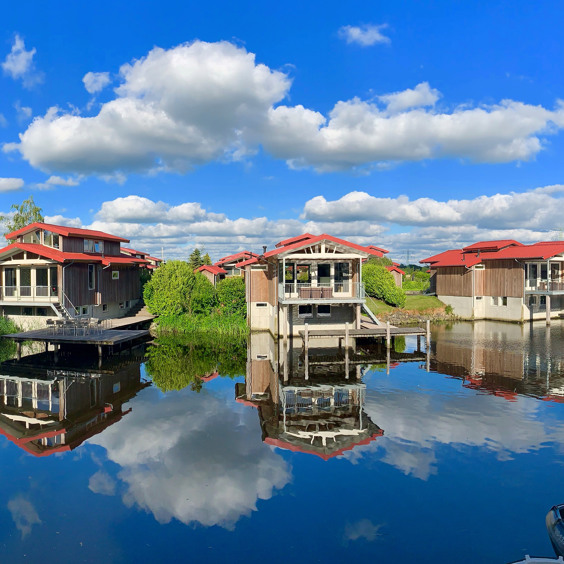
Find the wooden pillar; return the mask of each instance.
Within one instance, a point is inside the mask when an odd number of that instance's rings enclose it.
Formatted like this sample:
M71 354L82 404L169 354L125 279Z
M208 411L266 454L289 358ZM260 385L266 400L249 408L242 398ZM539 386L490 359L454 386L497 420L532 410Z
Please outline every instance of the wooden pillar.
M349 379L349 350L347 347L345 350L345 378L348 379Z
M21 341L18 341L16 344L16 356L18 361L22 360L21 359Z
M349 322L345 323L345 349L348 350L349 346Z
M388 320L386 323L386 347L389 349L391 345L390 330L390 324Z
M391 352L390 347L387 347L386 358L386 374L389 375L390 373L391 356Z
M305 373L305 379L308 380L309 376L309 361L308 357L309 353L309 330L308 325L309 324L305 323L304 342L304 351Z
M551 316L551 297L550 295L546 295L546 325L549 326L551 322L550 320Z
M427 349L429 352L430 348L430 335L431 337L430 328L430 320L427 320L426 323L426 343Z
M357 330L361 329L361 306L362 305L358 304L356 306L356 328Z
M421 350L421 335L417 335L417 352L420 352Z
M49 346L49 342L47 341L45 341L45 353L49 352L48 351Z

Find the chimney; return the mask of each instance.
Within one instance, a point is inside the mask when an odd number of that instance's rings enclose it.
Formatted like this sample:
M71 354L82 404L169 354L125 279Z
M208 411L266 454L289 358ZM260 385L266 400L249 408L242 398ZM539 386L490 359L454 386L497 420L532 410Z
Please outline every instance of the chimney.
M267 245L263 245L263 255L265 254L267 249Z

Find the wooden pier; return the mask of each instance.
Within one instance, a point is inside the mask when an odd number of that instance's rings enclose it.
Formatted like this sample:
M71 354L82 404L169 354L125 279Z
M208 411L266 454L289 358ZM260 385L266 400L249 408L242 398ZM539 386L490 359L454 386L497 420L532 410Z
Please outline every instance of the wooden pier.
M122 347L126 344L129 348L140 342L150 339L150 332L146 330L106 329L88 332L84 331L81 335L79 331L71 332L58 332L53 330L53 328L45 328L43 329L33 330L24 332L4 335L1 337L15 340L17 349L16 350L17 360L21 360L21 346L22 342L43 342L47 352L49 345L53 345L56 361L59 348L63 345L85 345L97 347L99 360L103 355L103 348L105 347L111 350L115 347Z
M426 359L427 371L429 370L430 354L430 321L427 320L425 328L417 327L398 327L392 326L388 323L384 326L368 325L359 329L350 328L347 322L344 329L317 329L311 330L305 323L305 330L298 332L303 341L305 376L308 380L310 362L309 353L310 339L339 339L339 347L341 348L344 340L344 348L345 352L344 359L347 375L351 360L348 350L356 348L356 338L367 338L385 341L387 350L387 373L389 373L391 347L396 337L417 336L417 351L421 351L421 336L426 339Z

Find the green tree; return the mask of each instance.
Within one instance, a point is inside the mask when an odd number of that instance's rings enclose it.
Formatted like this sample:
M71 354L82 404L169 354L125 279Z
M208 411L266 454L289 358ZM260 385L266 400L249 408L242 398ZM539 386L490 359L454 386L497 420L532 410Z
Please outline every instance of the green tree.
M366 292L369 296L380 299L393 306L402 307L405 305L405 292L400 288L396 286L392 275L383 265L366 262L362 268L362 278L365 286Z
M393 261L387 257L384 256L380 257L373 256L368 259L365 264L373 264L383 266L391 266L393 265Z
M228 277L217 283L217 297L219 304L220 312L230 315L238 315L242 317L246 317L246 298L245 283L242 277Z
M212 264L211 258L207 252L202 258L203 264L211 266Z
M204 264L203 259L201 255L201 251L197 248L195 248L193 252L190 254L189 261L190 267L194 270L203 265Z
M198 272L195 274L193 287L192 287L189 304L189 312L198 315L210 315L217 304L217 299L216 290L211 282L202 274Z
M191 311L190 300L193 288L196 282L196 277L189 263L182 261L170 261L157 268L151 278L145 285L144 294L144 300L150 312L156 315L177 315L182 313Z
M32 195L28 199L23 201L20 205L16 204L12 204L11 208L14 212L13 215L0 216L0 222L4 223L6 230L4 234L5 235L22 228L34 222L44 222L44 217L42 213L42 209L35 204Z

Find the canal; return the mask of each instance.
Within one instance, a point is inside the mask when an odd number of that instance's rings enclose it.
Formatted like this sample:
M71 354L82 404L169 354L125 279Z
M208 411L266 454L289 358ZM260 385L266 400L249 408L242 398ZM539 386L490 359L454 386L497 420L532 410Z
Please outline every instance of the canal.
M551 506L564 502L564 324L555 321L552 326L478 322L433 326L430 351L418 346L416 336L397 340L392 351L361 341L350 355L329 347L310 351L307 379L300 348L285 350L265 335L253 335L248 343L183 342L173 338L108 359L101 368L84 358L69 358L53 365L45 353L24 357L20 363L3 364L0 371L0 553L2 562L265 562L329 562L506 563L524 559L527 554L554 558L544 519Z

